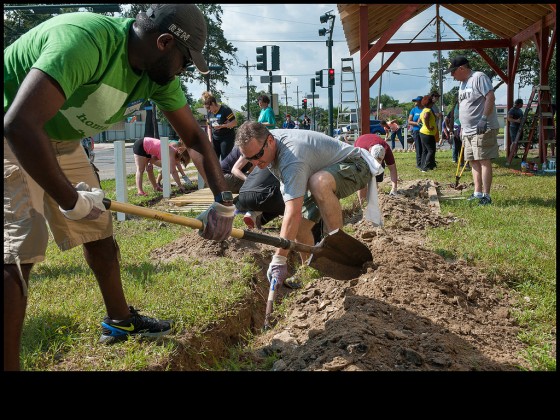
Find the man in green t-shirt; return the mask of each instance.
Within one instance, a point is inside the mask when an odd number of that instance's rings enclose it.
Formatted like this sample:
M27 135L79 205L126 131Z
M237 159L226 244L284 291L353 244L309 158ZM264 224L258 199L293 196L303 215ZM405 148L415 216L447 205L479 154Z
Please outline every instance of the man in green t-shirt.
M170 333L171 323L144 316L127 304L121 283L117 244L113 238L112 217L103 204L104 194L79 140L103 131L132 114L149 101L153 101L164 114L186 146L197 168L204 174L217 202L198 217L204 222L200 233L205 239L222 240L230 235L235 207L221 198L230 196L216 155L188 106L178 77L192 62L203 74L209 71L201 52L206 42L207 30L205 18L197 6L186 4L153 5L134 19L111 17L85 12L58 15L33 28L4 50L4 370L19 370L19 351L27 301L27 290L32 265L44 260L50 231L61 251L83 244L84 255L98 282L107 312L102 324L101 341L107 343L125 339L132 334L158 336Z

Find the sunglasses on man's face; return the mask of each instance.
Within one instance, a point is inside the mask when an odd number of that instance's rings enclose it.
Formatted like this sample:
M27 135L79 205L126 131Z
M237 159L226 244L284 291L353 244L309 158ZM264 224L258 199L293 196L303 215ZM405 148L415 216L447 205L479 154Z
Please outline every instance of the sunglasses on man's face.
M258 153L251 157L246 157L247 160L257 160L259 159L263 156L265 151L264 150L267 145L268 141L268 137L267 137L262 147Z

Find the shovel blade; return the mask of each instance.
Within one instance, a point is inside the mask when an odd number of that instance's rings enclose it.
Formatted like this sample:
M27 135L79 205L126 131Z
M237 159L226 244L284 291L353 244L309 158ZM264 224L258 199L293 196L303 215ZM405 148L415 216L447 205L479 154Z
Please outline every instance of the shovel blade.
M365 263L369 261L373 261L373 257L371 252L367 246L339 229L337 229L326 236L323 240L313 247L312 255L310 259L310 263L320 258L325 258L345 265L361 267Z

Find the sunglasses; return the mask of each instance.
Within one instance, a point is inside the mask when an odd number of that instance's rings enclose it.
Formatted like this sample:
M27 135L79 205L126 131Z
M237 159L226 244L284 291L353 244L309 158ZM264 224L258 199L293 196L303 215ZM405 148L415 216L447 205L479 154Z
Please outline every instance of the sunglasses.
M261 158L264 154L264 150L268 143L268 137L267 137L262 147L258 153L251 157L246 157L247 160L257 160Z

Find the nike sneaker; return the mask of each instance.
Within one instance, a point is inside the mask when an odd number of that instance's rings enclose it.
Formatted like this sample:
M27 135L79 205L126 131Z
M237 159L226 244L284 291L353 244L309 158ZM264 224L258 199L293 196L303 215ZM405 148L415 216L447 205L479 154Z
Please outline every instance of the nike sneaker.
M132 306L128 306L132 316L126 320L116 321L106 316L101 323L102 329L102 334L99 341L102 343L106 343L110 344L119 341L127 340L130 335L138 335L148 337L157 337L169 334L171 330L171 323L168 321L161 321L156 319L140 315Z

